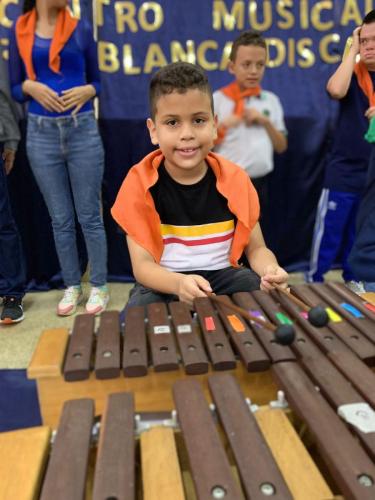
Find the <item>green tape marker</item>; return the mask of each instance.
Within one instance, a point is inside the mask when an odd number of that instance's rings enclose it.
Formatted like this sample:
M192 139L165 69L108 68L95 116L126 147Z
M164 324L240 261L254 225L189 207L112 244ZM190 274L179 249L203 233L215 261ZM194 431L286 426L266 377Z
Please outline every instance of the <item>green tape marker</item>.
M279 312L277 314L276 312L276 317L281 324L288 324L292 325L293 323L290 319L290 318L283 314L284 313Z

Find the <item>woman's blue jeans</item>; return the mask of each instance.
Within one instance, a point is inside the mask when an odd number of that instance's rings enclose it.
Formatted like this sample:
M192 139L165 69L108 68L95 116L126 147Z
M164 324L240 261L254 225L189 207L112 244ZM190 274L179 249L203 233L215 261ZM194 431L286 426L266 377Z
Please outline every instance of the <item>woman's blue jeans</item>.
M31 168L46 203L52 222L55 243L64 282L66 287L80 284L81 276L76 238L75 211L82 229L87 249L90 266L90 281L93 286L101 286L107 282L107 248L101 208L101 190L104 167L104 152L94 113L90 111L79 114L75 117L69 116L53 118L30 114L28 115L27 138L27 153Z

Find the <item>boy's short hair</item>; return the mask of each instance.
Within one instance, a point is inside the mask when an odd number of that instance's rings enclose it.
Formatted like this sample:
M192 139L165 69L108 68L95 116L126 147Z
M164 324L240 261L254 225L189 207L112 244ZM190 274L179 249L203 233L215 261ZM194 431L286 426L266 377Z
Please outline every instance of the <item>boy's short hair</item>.
M368 13L367 13L362 22L362 26L364 24L370 24L375 22L375 10L372 10Z
M260 33L253 31L245 31L238 36L234 41L232 45L231 52L229 57L232 62L234 62L236 57L239 46L258 46L263 48L267 51L267 46L265 40Z
M210 98L212 112L214 112L213 103L212 90L207 77L203 69L196 65L185 62L176 62L167 65L156 72L151 78L149 90L149 96L151 116L154 120L156 113L156 108L157 100L162 96L176 92L183 94L192 89L198 89L207 94Z

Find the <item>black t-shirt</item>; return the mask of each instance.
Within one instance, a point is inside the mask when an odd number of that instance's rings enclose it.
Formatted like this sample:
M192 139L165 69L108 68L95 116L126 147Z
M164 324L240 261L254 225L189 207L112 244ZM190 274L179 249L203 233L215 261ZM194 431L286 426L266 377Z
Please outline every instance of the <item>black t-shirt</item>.
M177 182L168 174L163 163L158 170L159 178L156 184L150 188L150 192L152 196L162 224L169 224L179 226L188 226L205 224L224 221L235 218L228 208L227 199L218 192L216 186L216 178L211 168L208 168L206 173L202 179L196 183L191 185L185 185Z
M159 178L155 185L151 187L150 192L161 220L161 232L164 248L160 263L163 267L176 272L184 272L198 270L216 270L225 268L230 266L229 256L235 228L235 217L229 209L227 199L218 192L216 186L216 176L210 167L203 178L193 185L184 185L177 182L170 176L162 163L158 170Z

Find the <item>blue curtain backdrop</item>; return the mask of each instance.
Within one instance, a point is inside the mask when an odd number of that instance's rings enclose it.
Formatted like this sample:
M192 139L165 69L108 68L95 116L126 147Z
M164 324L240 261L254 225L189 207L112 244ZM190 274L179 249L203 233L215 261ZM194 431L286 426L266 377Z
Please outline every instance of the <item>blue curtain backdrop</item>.
M289 136L288 152L275 158L275 169L271 177L270 206L263 223L267 242L284 266L291 270L302 269L308 260L316 206L320 191L325 162L334 130L337 105L326 95L325 84L341 59L347 38L366 13L374 7L373 0L337 0L323 1L301 0L188 0L161 0L157 2L119 2L98 0L95 11L99 58L102 80L102 92L100 100L100 127L106 151L106 167L103 190L103 207L109 247L109 273L112 280L127 280L132 274L123 234L111 219L110 210L122 181L129 168L152 149L144 122L148 112L147 92L150 75L165 63L180 59L198 63L206 69L214 91L232 80L225 68L231 41L244 29L256 29L263 32L269 44L269 63L262 86L276 93L283 104ZM34 288L59 285L59 271L48 214L29 169L22 144L14 171L9 178L15 213L22 234L28 266L29 278ZM8 29L20 13L20 4L5 2L0 13L0 57L6 57ZM92 18L91 4L86 1L72 0L72 8L79 16ZM82 250L82 267L87 260Z

